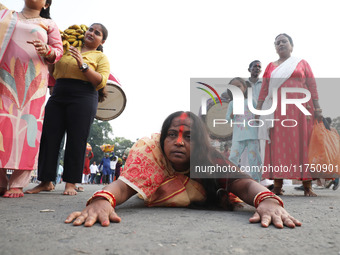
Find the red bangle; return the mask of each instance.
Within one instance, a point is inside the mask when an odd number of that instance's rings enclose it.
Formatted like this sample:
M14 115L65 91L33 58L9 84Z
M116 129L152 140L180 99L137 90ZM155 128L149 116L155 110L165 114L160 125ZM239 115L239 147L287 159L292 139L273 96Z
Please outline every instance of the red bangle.
M45 58L49 58L52 54L52 47L46 44L46 46L48 49L48 51L46 55L45 54Z
M254 199L253 203L255 208L257 208L261 202L265 200L265 199L272 198L277 200L282 207L284 207L284 205L282 199L280 197L269 191L262 191L264 192L259 192L254 198Z
M98 190L100 191L96 191L88 200L86 204L86 206L87 206L92 203L94 199L100 197L105 199L110 203L113 208L115 208L116 204L116 200L114 195L110 192L105 190Z
M45 55L46 56L48 56L51 52L52 49L51 48L49 45L45 44L45 48L46 47L48 51Z

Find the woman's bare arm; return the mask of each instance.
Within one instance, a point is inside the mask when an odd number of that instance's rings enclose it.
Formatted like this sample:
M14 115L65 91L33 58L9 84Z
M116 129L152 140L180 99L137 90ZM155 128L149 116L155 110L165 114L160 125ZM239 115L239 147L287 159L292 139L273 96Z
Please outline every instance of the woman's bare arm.
M78 226L83 224L88 227L89 227L96 223L97 221L101 223L102 226L109 226L110 222L115 222L117 223L121 221L121 218L116 214L115 210L107 200L103 198L96 198L81 212L77 211L70 214L65 221L65 223L70 223L74 220L73 225ZM137 192L121 180L118 180L113 182L109 185L102 189L112 193L115 197L117 205L123 203L127 200Z

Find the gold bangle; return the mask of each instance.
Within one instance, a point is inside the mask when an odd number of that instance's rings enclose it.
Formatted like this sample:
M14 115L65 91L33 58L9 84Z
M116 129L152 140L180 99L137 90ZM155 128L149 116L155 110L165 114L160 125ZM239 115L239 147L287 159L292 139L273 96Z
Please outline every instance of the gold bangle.
M93 199L98 198L103 198L109 202L114 209L116 205L116 200L114 195L110 192L105 190L100 190L96 192L87 200L86 206L87 206L92 203Z

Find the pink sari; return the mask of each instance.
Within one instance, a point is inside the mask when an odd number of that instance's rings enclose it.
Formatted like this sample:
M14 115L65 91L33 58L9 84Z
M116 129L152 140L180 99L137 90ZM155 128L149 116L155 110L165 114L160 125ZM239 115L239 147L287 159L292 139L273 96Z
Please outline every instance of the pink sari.
M312 100L318 99L316 84L312 71L309 65L305 60L301 60L297 65L294 71L288 79L282 84L278 90L278 103L276 111L274 113L274 119L277 119L274 128L271 128L269 133L271 142L266 144L264 166L273 167L282 167L281 171L264 171L262 177L274 179L310 179L311 175L308 168L304 168L308 162L308 148L314 121L314 108ZM287 115L281 115L281 89L285 87L303 88L309 90L311 94L311 99L302 105L313 115L309 116L304 115L295 105L287 105ZM264 100L268 94L269 90L269 83L271 74L277 67L271 62L267 67L263 76L263 83L259 98L259 100ZM293 119L299 124L294 127L284 127L281 122L287 119ZM299 93L289 93L289 98L300 98L304 96Z
M1 10L0 13L0 160L0 168L19 170L32 170L37 168L37 159L39 148L44 112L45 98L48 80L48 75L47 64L43 58L38 55L33 45L26 43L29 41L39 39L48 44L53 48L56 54L56 62L61 58L63 51L61 39L58 27L52 20L40 18L21 20L15 12L7 10Z

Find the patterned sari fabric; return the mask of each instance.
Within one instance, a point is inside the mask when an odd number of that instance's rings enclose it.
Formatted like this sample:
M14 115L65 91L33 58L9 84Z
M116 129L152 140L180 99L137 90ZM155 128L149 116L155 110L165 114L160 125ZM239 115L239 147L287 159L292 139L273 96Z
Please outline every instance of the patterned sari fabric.
M0 10L7 9L7 7L0 3Z
M270 136L271 142L266 144L264 166L275 167L286 167L281 171L264 171L262 178L288 179L311 179L308 169L303 168L300 172L300 166L304 167L308 162L308 148L314 121L314 108L312 100L318 99L316 84L312 71L309 65L305 60L300 60L291 76L282 84L278 90L278 101L277 108L274 113L275 124L274 128L270 128ZM303 114L294 104L287 104L287 115L281 115L281 91L283 87L288 87L308 89L311 94L311 99L302 105L313 115L308 116ZM263 83L259 98L259 100L264 100L268 93L269 82L271 74L277 66L270 62L263 76ZM288 119L293 119L298 123L295 127L285 127L280 123ZM292 100L305 97L300 93L289 93L287 97ZM291 126L293 123L286 123L286 125Z
M61 58L63 50L59 30L55 23L52 20L40 18L28 19L21 20L15 12L3 9L0 13L0 160L0 168L4 168L18 170L32 170L37 168L37 157L38 153L44 113L44 107L48 78L47 64L42 56L38 55L33 45L26 42L38 39L49 44L54 50L56 54L56 62Z
M127 160L119 179L138 192L143 198L147 206L161 206L184 207L193 202L203 202L206 198L205 191L201 184L191 179L182 173L175 172L170 163L164 156L161 149L159 140L160 136L159 134L154 134L149 138L143 138L137 141L131 149Z

